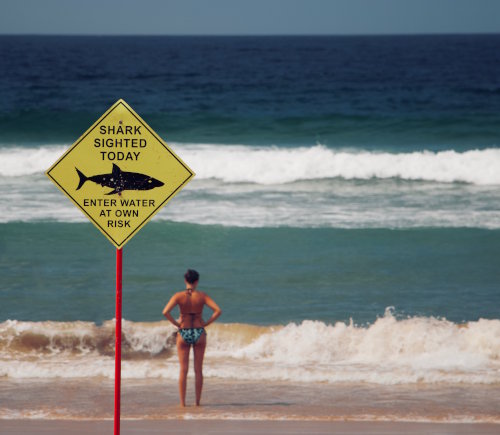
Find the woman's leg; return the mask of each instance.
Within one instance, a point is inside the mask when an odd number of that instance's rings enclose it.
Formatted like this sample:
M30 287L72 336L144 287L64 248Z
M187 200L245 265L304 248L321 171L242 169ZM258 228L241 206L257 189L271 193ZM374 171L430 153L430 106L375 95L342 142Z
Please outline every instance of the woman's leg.
M203 384L203 374L202 372L204 355L206 346L206 334L204 332L197 342L193 347L194 357L195 383L196 401L196 406L200 405L201 396Z
M185 406L186 390L186 384L189 365L189 359L190 345L186 344L179 333L177 335L177 347L180 366L179 385L180 403L183 408Z

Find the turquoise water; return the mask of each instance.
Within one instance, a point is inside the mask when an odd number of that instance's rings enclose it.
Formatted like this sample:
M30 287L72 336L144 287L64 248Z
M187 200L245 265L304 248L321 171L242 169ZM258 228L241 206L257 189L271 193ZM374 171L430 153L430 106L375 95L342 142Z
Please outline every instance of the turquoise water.
M499 280L500 231L475 229L410 229L406 230L362 229L233 228L153 221L124 248L124 281L123 314L126 319L136 321L161 321L161 311L172 292L183 289L182 273L188 265L201 271L201 287L221 303L224 309L223 321L270 325L312 319L330 323L352 319L357 324L371 323L390 306L395 307L397 316L411 315L444 317L458 323L481 318L497 318L499 302L498 284ZM84 320L99 323L114 317L115 250L91 224L81 223L0 224L2 251L0 258L2 319L75 321Z

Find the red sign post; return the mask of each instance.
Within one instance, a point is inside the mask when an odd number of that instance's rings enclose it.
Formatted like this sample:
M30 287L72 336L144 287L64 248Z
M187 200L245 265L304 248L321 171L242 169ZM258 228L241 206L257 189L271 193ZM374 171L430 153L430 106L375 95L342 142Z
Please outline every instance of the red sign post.
M120 408L121 386L121 337L122 315L122 258L123 248L121 248L116 250L116 317L115 340L115 390L114 413L114 435L120 435Z

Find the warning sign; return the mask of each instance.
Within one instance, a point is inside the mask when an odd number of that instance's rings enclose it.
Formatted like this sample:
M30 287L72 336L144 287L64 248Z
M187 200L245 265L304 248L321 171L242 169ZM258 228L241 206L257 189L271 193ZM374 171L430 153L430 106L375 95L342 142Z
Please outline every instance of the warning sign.
M124 100L119 100L91 126L47 172L47 176L67 195L117 248L121 248L128 241L193 177L194 173L133 110Z

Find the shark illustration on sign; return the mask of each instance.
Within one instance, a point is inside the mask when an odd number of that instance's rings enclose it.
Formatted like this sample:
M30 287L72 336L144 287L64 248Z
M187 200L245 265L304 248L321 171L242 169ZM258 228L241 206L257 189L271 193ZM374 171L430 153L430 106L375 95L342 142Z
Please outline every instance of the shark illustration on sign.
M164 185L164 183L150 176L139 173L122 171L116 164L113 164L112 171L110 174L106 174L96 175L88 177L82 173L79 169L75 167L80 179L76 190L80 189L87 180L91 181L104 187L112 188L113 190L105 195L117 194L121 194L122 191L129 190L150 190Z

